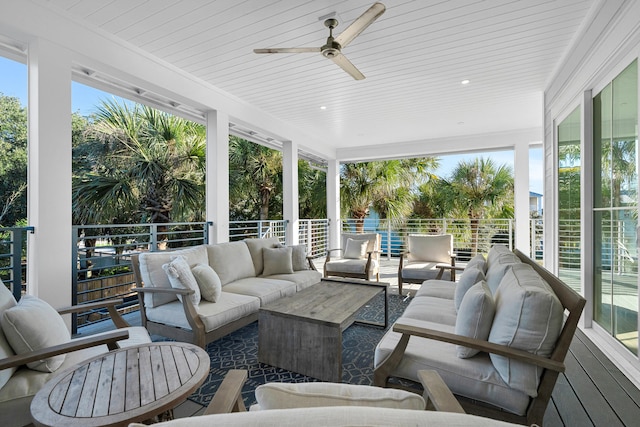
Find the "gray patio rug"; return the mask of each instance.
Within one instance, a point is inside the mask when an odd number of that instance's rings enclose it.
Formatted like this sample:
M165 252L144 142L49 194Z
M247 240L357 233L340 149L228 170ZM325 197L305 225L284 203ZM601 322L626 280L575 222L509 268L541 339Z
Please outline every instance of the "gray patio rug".
M208 405L229 369L243 369L248 371L248 379L242 391L244 402L247 407L255 403L254 391L257 386L269 382L302 382L319 381L316 379L258 362L258 323L255 322L209 344L206 348L211 360L210 374L204 384L189 397L190 400L203 405ZM385 332L382 328L354 324L343 333L343 383L371 385L373 381L373 359L375 347ZM383 297L380 295L358 312L358 318L383 322ZM408 303L400 295L389 295L389 326L402 314Z

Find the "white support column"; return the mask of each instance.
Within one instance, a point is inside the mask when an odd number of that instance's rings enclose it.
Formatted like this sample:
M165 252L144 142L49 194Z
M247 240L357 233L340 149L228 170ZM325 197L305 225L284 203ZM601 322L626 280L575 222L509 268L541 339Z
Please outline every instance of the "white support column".
M218 111L208 111L206 119L207 133L206 156L206 213L207 221L213 221L214 225L210 235L211 243L220 243L229 241L229 119L228 114Z
M329 236L328 249L340 247L340 236L341 232L340 225L340 163L335 159L329 159L328 164L326 177L327 207L327 217L329 220Z
M70 305L72 300L72 234L72 156L71 123L71 56L67 50L46 40L37 39L29 44L28 53L28 202L28 224L35 227L35 234L28 234L28 262L27 273L28 293L37 296L57 308Z
M283 143L283 218L288 221L286 236L286 243L291 246L299 243L299 199L298 176L298 144L293 141L287 141Z
M515 247L529 256L531 248L530 227L529 184L529 141L521 141L514 146L514 182L515 233Z
M593 114L593 96L591 90L585 90L583 94L581 105L581 154L580 163L581 167L580 182L581 210L580 243L581 249L580 254L581 270L581 279L583 295L589 303L585 305L583 314L581 318L581 326L591 329L594 313L593 301L595 301L595 273L593 267L593 256L595 249L594 236L594 161L593 128L594 123Z

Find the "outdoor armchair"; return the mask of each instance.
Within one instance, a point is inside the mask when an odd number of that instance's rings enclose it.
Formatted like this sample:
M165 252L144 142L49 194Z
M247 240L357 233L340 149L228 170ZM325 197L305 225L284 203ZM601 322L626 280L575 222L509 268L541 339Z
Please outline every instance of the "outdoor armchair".
M341 236L341 248L328 249L324 267L324 277L335 276L357 278L368 280L375 276L377 281L379 281L381 239L379 234L375 233L343 233Z
M23 296L18 304L11 293L2 283L0 292L0 425L7 427L27 425L31 423L30 406L32 399L53 374L88 359L113 349L152 341L143 327L130 327L115 308L123 300L109 300L97 303L87 304L56 310L40 299L29 295ZM79 338L71 338L61 315L88 310L89 309L105 309L109 312L117 330Z
M415 234L407 236L407 251L400 256L398 272L398 278L399 294L402 294L403 283L414 283L421 284L426 280L433 279L450 280L455 281L455 255L453 251L453 237L451 234L431 235L422 235Z

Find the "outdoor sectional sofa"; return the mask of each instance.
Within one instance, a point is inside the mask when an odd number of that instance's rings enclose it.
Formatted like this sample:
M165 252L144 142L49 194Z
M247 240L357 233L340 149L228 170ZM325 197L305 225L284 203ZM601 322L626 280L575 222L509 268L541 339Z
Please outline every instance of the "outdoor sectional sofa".
M202 245L171 251L145 252L131 256L139 295L142 323L151 334L156 334L181 341L193 343L203 348L208 343L257 320L259 308L280 298L289 296L320 281L322 274L311 267L305 254L304 246L283 247L277 238L247 239L242 241ZM221 288L215 302L202 299L196 304L193 298L194 290L173 288L169 277L163 266L180 256L184 256L190 268L208 266L215 272Z
M417 373L421 370L436 370L467 412L518 423L541 425L546 408L559 373L565 370L564 360L586 301L564 283L519 251L511 252L506 246L496 245L490 251L485 261L481 254L468 263L456 284L449 281L426 280L402 315L377 344L374 359L374 384L380 386L401 386L411 388L418 380Z

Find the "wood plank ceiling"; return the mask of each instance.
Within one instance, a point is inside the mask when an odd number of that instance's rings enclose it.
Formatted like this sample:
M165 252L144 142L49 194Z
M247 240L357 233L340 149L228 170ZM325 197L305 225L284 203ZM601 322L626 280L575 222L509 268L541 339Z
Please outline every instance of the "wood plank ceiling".
M384 0L387 11L342 51L366 76L366 80L356 81L319 53L258 55L251 52L253 48L319 46L325 43L328 32L320 18L334 13L340 23L336 35L372 4L373 0L217 0L213 1L183 0L35 0L88 25L126 41L251 104L314 135L322 135L331 146L350 147L542 127L542 93L580 30L595 0L463 0L435 1ZM460 83L465 79L471 80L467 86Z

